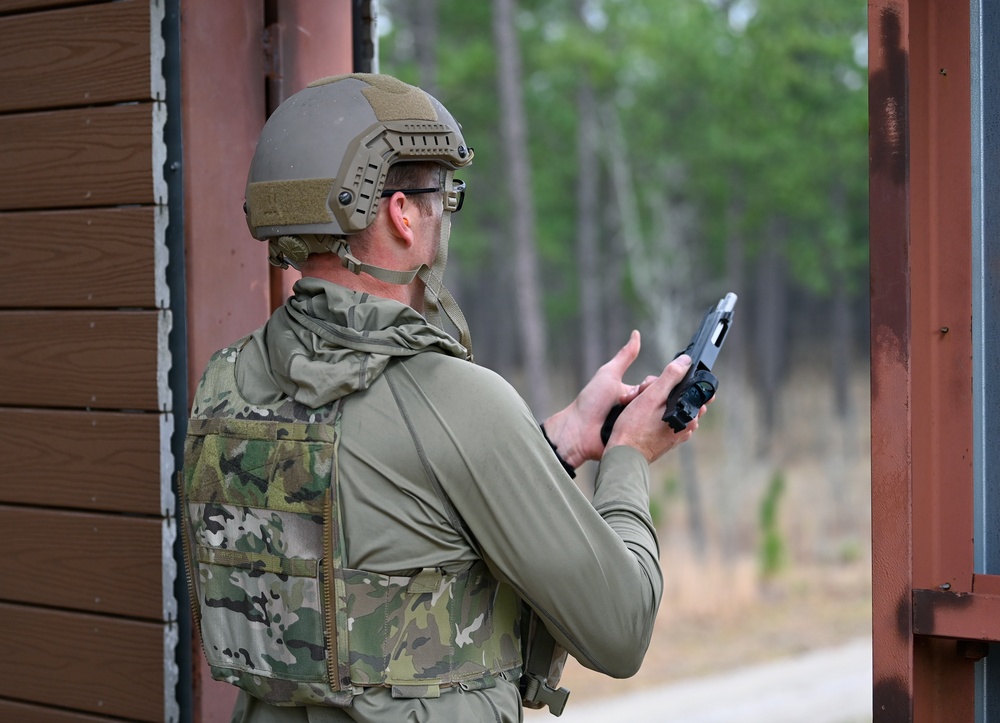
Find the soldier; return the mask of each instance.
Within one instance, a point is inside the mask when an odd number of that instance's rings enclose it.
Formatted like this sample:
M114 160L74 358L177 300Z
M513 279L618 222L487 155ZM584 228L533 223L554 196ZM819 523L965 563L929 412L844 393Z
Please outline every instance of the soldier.
M292 297L258 331L214 354L197 389L186 444L182 507L192 606L212 675L242 688L233 721L519 721L524 693L529 705L552 701L547 671L525 673L528 618L585 666L618 678L635 674L648 646L662 590L656 534L648 511L648 464L691 436L698 420L678 435L659 419L665 399L691 362L684 355L636 387L621 381L640 349L638 332L593 378L571 405L539 425L514 390L495 374L474 364L466 321L442 283L452 213L461 210L466 186L453 175L474 159L457 122L433 96L388 76L352 75L319 80L278 107L261 133L249 174L245 209L252 236L268 242L271 262L303 271ZM589 502L570 478L585 460L599 460L595 494ZM627 402L605 447L599 431L610 408ZM442 311L459 329L457 340L441 329Z

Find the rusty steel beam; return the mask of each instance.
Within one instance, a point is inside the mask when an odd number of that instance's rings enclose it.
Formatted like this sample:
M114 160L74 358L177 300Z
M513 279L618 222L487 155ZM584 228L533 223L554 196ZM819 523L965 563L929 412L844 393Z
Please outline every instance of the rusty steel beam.
M970 20L968 0L910 0L909 102L911 347L912 529L911 571L913 588L935 589L947 584L951 594L972 592L974 560L973 435L972 381L971 262L972 242ZM924 640L913 647L914 721L973 721L975 717L975 662L950 641Z
M972 592L975 551L973 546L972 379L972 206L971 89L969 53L969 0L910 0L910 70L909 74L911 333L912 388L911 431L912 445L912 587L933 589L948 584L952 593ZM916 638L913 657L914 721L974 721L976 708L975 657L950 640Z
M971 100L968 1L911 0L910 39L910 193L911 349L913 397L912 420L913 450L913 587L932 589L947 583L952 591L971 592L973 578L972 355Z
M188 371L190 380L198 380L212 352L258 327L268 316L268 267L265 249L248 234L242 211L247 170L265 114L262 43L263 13L258 3L207 3L181 0L181 63L185 196L184 200L189 343Z
M904 0L869 0L870 227L872 491L873 630L873 712L875 721L911 720L912 712L912 623L909 568L910 544L910 475L911 471L910 414L909 224L908 209L909 175L907 125L908 5Z
M265 114L262 44L263 14L262 3L209 3L181 0L181 56L186 275L188 320L188 392L190 396L211 354L262 324L269 312L268 265L263 247L249 236L241 210L248 166ZM198 640L193 640L193 720L197 723L221 723L229 720L236 695L235 687L212 680Z
M940 590L914 589L913 594L913 628L914 634L971 641L1000 641L1000 593L969 593Z
M268 113L272 112L284 100L305 87L314 80L328 76L352 72L352 40L353 32L351 0L336 0L319 3L309 0L283 0L274 4L275 18L269 18L267 33L271 66L268 70ZM270 308L274 309L282 305L291 294L292 286L302 275L293 269L282 270L272 266L269 278Z
M873 609L874 721L974 720L975 691L972 659L958 650L954 642L924 634L930 620L947 619L954 630L959 627L939 613L942 599L966 601L973 585L973 520L971 360L971 175L968 5L952 0L871 0L869 4L872 401Z

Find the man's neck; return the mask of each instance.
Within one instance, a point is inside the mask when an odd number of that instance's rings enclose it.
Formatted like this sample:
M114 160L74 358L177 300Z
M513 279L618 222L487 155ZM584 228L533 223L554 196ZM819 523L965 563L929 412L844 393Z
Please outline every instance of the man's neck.
M363 272L358 274L351 272L341 264L339 257L333 254L311 255L302 269L302 275L318 278L342 286L351 290L397 301L407 305L422 313L423 309L423 283L417 279L407 285L390 284L375 278Z

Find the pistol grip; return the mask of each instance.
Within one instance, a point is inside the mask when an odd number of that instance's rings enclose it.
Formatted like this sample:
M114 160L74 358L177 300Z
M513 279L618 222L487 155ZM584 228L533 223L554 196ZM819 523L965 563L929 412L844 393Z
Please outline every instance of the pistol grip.
M620 403L612 407L607 416L601 428L601 437L603 445L607 445L611 432L616 421L625 407L625 405Z

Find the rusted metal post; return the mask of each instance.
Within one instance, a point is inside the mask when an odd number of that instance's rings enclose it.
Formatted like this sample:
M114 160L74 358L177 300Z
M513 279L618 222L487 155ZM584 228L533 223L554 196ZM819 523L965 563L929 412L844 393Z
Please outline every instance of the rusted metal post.
M909 611L910 505L911 447L909 433L910 411L909 226L908 97L907 93L908 49L908 6L904 0L871 0L869 7L870 215L872 480L873 632L873 709L875 721L911 720L913 707L912 652L912 619Z
M268 115L288 97L302 89L310 82L323 77L352 72L353 53L352 37L355 33L352 0L338 0L319 3L308 0L283 0L273 3L274 18L267 18L271 57L274 63L268 75ZM269 279L270 291L270 308L274 309L283 304L301 274L293 269L283 270L271 266Z
M973 591L972 380L971 359L971 185L969 40L969 4L928 0L872 0L869 5L871 160L872 425L874 716L875 721L974 721L975 685L972 648L955 644L973 622L947 632L934 624L935 612L949 610L954 616Z
M1000 31L1000 6L990 0L972 0L971 7L973 215L973 315L974 473L976 496L976 571L995 575L1000 571L1000 485L995 484L1000 470L1000 118L1000 48L996 40ZM977 668L977 713L979 721L1000 720L1000 645L993 643L989 654ZM975 590L980 591L982 576L977 575Z

